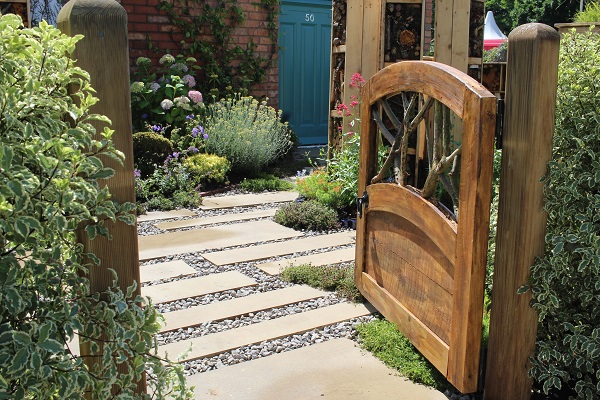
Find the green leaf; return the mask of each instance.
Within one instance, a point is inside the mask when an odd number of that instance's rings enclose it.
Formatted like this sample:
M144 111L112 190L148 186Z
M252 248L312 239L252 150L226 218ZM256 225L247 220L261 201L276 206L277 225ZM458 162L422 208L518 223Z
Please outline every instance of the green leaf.
M38 343L39 347L54 354L57 354L64 351L64 346L59 342L53 339L47 339L46 341Z
M12 360L12 365L9 371L16 372L27 367L30 355L30 351L28 347L23 347L18 350Z

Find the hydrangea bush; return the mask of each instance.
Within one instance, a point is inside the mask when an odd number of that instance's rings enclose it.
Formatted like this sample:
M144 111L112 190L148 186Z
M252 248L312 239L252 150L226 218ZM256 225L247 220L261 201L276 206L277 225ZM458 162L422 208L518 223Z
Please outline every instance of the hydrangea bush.
M69 38L43 21L37 28L24 29L19 17L9 14L0 17L0 157L0 311L0 399L50 399L83 398L86 394L95 399L116 398L111 391L118 390L118 398L190 398L181 367L167 365L157 355L154 335L160 330L160 315L147 299L134 295L135 285L123 293L116 282L107 292L92 294L86 274L92 269L104 268L93 254L85 254L75 238L82 225L87 227L78 235L109 236L104 220L134 223L133 204L119 204L113 201L107 187L100 182L113 174L112 170L104 167L102 160L108 158L121 160L124 155L114 148L111 138L114 132L107 128L98 133L91 122L108 121L105 117L90 113L89 108L97 102L86 72L74 66L70 57L80 36ZM70 347L76 331L84 339L93 339L90 350L99 357L90 370ZM137 383L146 371L153 394L135 395ZM95 341L104 342L101 349ZM125 368L118 373L117 366Z
M131 90L131 99L134 130L142 130L148 125L159 124L164 127L168 127L166 133L170 134L173 129L183 129L189 115L201 115L205 107L202 94L196 81L195 72L199 67L195 65L196 61L193 57L184 58L180 56L175 57L169 53L159 59L159 65L155 68L148 57L139 57L136 62L136 70L132 77Z

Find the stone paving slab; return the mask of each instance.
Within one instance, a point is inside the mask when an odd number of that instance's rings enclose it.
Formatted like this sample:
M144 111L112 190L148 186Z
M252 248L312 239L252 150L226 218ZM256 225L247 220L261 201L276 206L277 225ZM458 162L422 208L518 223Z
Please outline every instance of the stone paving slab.
M304 238L275 243L259 245L246 248L243 252L238 249L228 250L205 254L203 254L203 257L216 265L223 265L264 259L276 256L280 256L290 254L297 252L306 251L349 244L354 243L355 231L344 231L335 233Z
M150 265L140 266L140 278L142 283L151 282L153 281L182 276L195 274L197 271L182 260L176 260L174 261L166 262Z
M171 230L188 227L197 226L202 226L211 224L241 221L258 218L270 217L274 216L277 210L275 209L268 209L266 210L258 210L249 212L232 214L227 214L210 217L203 217L185 220L166 222L155 224L157 228L165 230Z
M270 320L199 337L159 346L160 354L167 352L172 359L180 355L192 345L191 351L180 361L191 360L218 354L240 347L305 332L314 329L370 314L376 311L373 307L361 304L345 303L339 303L334 305Z
M137 216L137 222L143 222L153 220L158 220L174 218L193 216L197 216L197 213L186 209L177 209L179 210L163 211L155 211L149 212L143 215Z
M166 325L160 332L164 332L201 324L205 322L234 318L246 314L283 306L320 297L326 295L326 292L303 285L299 285L229 300L209 304L171 312L163 314L165 319Z
M247 286L252 286L258 284L255 280L237 271L230 271L228 272L214 274L150 286L142 287L142 295L150 297L155 304L160 303L173 301L190 297L195 297L207 294L228 290L236 289Z
M251 244L256 242L297 237L303 233L282 226L270 220L260 220L231 225L165 233L161 234L138 237L139 253L140 261L171 255L201 251L208 249ZM236 251L241 253L240 249Z
M258 264L255 266L270 275L277 275L286 267L290 265L295 265L310 264L314 266L322 266L331 264L335 264L354 261L355 257L355 247L342 249L304 256Z
M278 192L274 192L245 194L204 198L200 209L230 208L234 207L251 206L272 203L286 202L295 200L298 196L298 192L292 191L282 191Z
M352 340L341 338L285 352L187 377L188 386L195 386L195 399L209 399L222 400L226 399L245 400L314 400L318 399L335 400L447 400L443 393L425 386L416 384L399 375L369 353L360 350Z

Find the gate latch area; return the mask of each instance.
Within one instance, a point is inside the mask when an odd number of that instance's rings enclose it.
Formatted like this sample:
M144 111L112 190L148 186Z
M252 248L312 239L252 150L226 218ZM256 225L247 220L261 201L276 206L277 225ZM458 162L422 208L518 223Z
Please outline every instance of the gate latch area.
M363 196L357 198L357 212L358 218L362 218L363 212L363 207L368 207L369 199L367 191L364 191Z

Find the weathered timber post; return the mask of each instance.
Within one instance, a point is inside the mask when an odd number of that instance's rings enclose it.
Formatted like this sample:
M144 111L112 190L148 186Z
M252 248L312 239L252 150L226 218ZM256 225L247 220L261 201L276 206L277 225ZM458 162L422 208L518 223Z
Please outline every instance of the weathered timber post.
M536 257L543 255L546 223L547 216L543 208L543 184L539 181L547 171L547 164L551 158L554 127L558 65L559 35L553 28L542 24L533 23L520 26L509 34L509 46L506 107L504 124L503 153L501 168L499 207L489 343L485 387L485 400L530 399L532 383L528 375L530 365L529 358L534 355L537 326L537 313L530 307L531 293L517 294L517 290L528 282L531 267Z
M115 169L115 175L106 182L114 200L120 203L135 201L133 169L132 126L130 103L129 60L127 34L127 14L123 7L114 0L71 0L63 7L58 16L58 26L61 31L70 36L81 34L85 36L77 45L74 55L77 65L88 72L93 86L100 101L91 108L94 113L106 115L112 122L111 128L115 130L113 141L116 149L124 153L126 157L122 165L108 158L103 159L105 166ZM120 288L124 291L135 282L140 282L137 228L120 221L113 223L109 221L106 225L112 236L112 241L100 236L91 241L83 234L78 238L84 245L86 252L94 253L102 262L100 267L92 268L88 276L93 293L104 292L112 283L113 277L108 268L116 271ZM146 383L144 377L138 384L138 393L146 393ZM81 346L81 355L90 354L89 346ZM103 130L103 124L98 123L94 125L99 132ZM93 357L85 357L86 363L93 364ZM134 295L141 294L139 285Z

